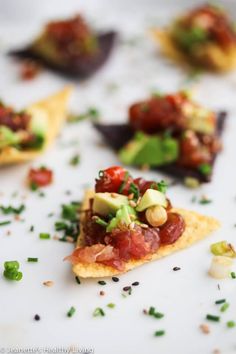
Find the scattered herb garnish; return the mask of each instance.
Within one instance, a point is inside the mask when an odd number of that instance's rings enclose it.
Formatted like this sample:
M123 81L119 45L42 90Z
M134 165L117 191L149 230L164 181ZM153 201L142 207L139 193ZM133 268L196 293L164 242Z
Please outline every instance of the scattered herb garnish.
M213 315L209 314L207 314L206 317L206 319L211 321L218 322L220 321L220 317L218 316Z
M232 279L236 279L236 273L235 272L231 272L231 277Z
M27 260L27 262L38 262L38 258L28 257Z
M228 321L227 323L227 327L230 328L232 328L236 326L236 325L235 321Z
M159 319L164 317L164 314L160 313L161 312L156 311L155 307L151 306L148 311L147 314L156 318Z
M107 307L112 309L115 308L116 305L113 303L109 303L108 305L107 303Z
M68 238L68 236L72 238L75 243L79 234L79 212L81 207L81 203L77 202L71 202L70 204L62 205L62 209L61 216L63 220L58 221L55 223L55 227L56 231L63 231L63 236L58 240L62 241L67 242Z
M199 167L199 170L202 174L207 176L207 175L211 174L212 170L212 166L210 164L206 163L203 164L202 163Z
M129 193L134 195L133 199L136 201L137 201L140 195L140 192L138 187L133 183L130 184Z
M165 330L157 330L159 331L155 331L154 336L157 336L155 337L160 336L166 335L165 334Z
M166 193L168 185L163 179L162 181L158 182L157 185L158 186L158 190L163 193Z
M7 220L8 221L4 221L0 222L0 226L3 226L11 224L11 221Z
M51 237L49 233L40 233L39 236L40 239L50 239Z
M105 315L105 313L103 309L98 307L98 308L95 309L93 313L93 317L104 317Z
M105 229L108 225L108 223L99 217L97 216L96 215L95 222L101 226L105 227Z
M81 155L77 154L75 155L71 158L69 162L71 166L77 166L80 162L80 156Z
M125 173L124 179L119 188L118 191L119 194L122 194L123 191L127 181L129 177L129 173L127 170Z
M212 200L208 199L206 196L202 196L199 201L199 203L203 205L207 204L212 203Z
M226 302L221 306L220 310L221 312L225 312L229 307L229 303L226 303Z
M226 302L226 299L221 299L216 301L215 300L215 304L218 304L216 305L221 304L222 304Z
M3 272L4 277L10 280L20 281L21 280L23 276L22 272L19 271L19 268L20 266L18 261L6 261L4 264L4 274Z
M68 122L73 123L82 121L86 119L94 121L96 121L98 120L100 116L100 112L96 108L92 107L91 106L88 110L81 114L77 115L70 115L68 119Z
M76 309L72 306L68 312L67 313L67 317L71 317L75 314L76 310Z
M21 204L23 205L21 205L17 208L18 207L6 206L1 205L0 207L0 209L5 215L12 214L16 214L18 215L22 213L25 209L25 205Z

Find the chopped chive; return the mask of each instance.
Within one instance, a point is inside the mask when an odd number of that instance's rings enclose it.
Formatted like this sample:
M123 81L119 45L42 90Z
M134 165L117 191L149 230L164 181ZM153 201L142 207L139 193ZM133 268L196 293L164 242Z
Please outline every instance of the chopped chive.
M113 303L109 303L108 305L107 303L107 307L112 309L115 308L116 305Z
M203 196L199 201L199 203L203 205L207 204L212 203L212 200L208 199L207 197Z
M154 317L159 319L164 317L164 314L157 312L155 312Z
M225 303L221 306L220 310L221 312L225 312L229 307L229 303Z
M199 170L202 174L207 175L211 174L212 170L212 166L210 164L206 163L203 163L205 164L202 164L199 166Z
M14 280L19 281L21 280L23 276L22 272L19 271L19 266L20 266L18 261L6 261L4 264L4 269L5 269L3 274L5 278L9 279L10 280Z
M220 317L218 316L213 315L209 314L207 314L206 317L206 319L211 321L218 322L220 321Z
M102 285L106 285L106 282L102 280L97 282L99 283L97 284Z
M155 332L154 335L155 337L156 335L156 337L165 335L165 330L159 330Z
M215 301L215 304L221 304L226 302L226 299L222 299Z
M0 222L0 226L3 226L8 225L12 222L8 220L9 221L4 221Z
M29 262L38 262L38 258L28 257L27 260Z
M163 316L165 315L161 313L157 311L156 311L155 307L151 306L148 311L148 315L152 316L158 319L165 317Z
M235 272L231 272L231 277L232 279L236 279L236 273Z
M227 323L227 327L230 328L232 328L236 326L236 325L235 321L228 321Z
M50 239L50 234L48 233L40 233L39 236L40 239Z
M150 307L148 313L148 314L152 316L153 315L155 314L155 308L154 307Z
M76 275L75 279L77 283L77 284L81 284L80 278L77 276Z
M72 317L76 311L76 309L72 306L68 312L67 313L67 317Z
M77 154L75 155L70 159L69 164L72 166L77 166L80 162L80 156L81 155Z
M1 205L0 207L0 211L1 210L3 214L19 214L25 210L25 205L21 204L18 208L10 206L5 206Z
M95 222L100 225L104 227L107 227L108 225L109 224L102 219L98 217L96 217Z
M103 309L98 307L98 308L95 309L93 313L93 317L100 317L98 316L104 317L105 315L105 313Z

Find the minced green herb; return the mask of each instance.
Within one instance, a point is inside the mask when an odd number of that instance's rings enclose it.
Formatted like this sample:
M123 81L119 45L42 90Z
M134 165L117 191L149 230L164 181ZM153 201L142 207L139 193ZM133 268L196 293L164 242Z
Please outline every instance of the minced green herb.
M67 317L71 317L75 314L76 310L76 309L72 306L68 312L67 313Z
M18 207L9 206L5 206L1 205L0 208L1 212L6 215L11 214L16 214L18 215L22 213L25 209L25 204L24 206L23 204Z
M165 330L159 330L155 332L154 335L154 336L158 337L156 336L161 336L165 335Z
M11 224L11 221L9 220L5 221L0 222L0 226L3 226Z
M93 313L93 317L104 317L105 315L105 313L103 309L98 307L98 308L95 309Z
M50 239L51 237L49 233L40 233L39 236L40 239Z
M73 238L75 243L79 234L79 214L81 206L81 202L70 202L72 203L62 205L61 218L63 219L55 223L55 227L56 231L62 231L63 233L62 237L58 240L66 242L68 236Z
M227 323L227 327L230 328L232 328L236 326L236 325L235 321L228 321Z
M38 262L38 258L30 257L28 257L27 260L27 262Z
M75 166L79 165L80 161L80 155L78 154L76 154L73 156L72 157L69 162L69 163L71 166Z
M20 281L21 280L23 276L22 272L19 271L19 268L20 266L18 261L6 261L4 264L4 274L3 272L4 277L10 280Z
M98 109L94 107L89 107L84 113L77 115L70 115L68 119L68 122L73 123L82 121L88 119L88 120L97 121L99 119L100 115L100 113Z

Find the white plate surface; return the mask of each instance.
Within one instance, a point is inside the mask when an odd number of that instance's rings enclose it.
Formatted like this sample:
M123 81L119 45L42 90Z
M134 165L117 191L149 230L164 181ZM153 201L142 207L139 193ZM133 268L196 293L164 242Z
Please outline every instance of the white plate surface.
M4 261L16 259L20 262L24 277L19 283L9 282L0 276L0 346L3 352L13 348L17 350L29 348L60 352L74 346L81 352L85 348L97 354L141 354L146 353L207 354L218 348L223 353L236 353L236 329L228 329L225 324L229 320L236 320L236 302L235 298L236 282L231 279L218 282L206 275L211 259L209 245L220 240L230 241L236 245L236 199L236 169L235 164L236 142L236 72L219 77L208 75L202 76L196 86L196 100L214 109L227 109L229 117L224 135L224 149L216 164L212 183L193 191L177 186L170 188L169 195L174 205L191 209L219 218L223 227L207 239L192 247L167 258L144 266L121 277L117 284L107 279L107 285L102 287L94 280L84 280L79 286L74 280L69 265L61 260L73 250L72 244L49 240L39 240L39 231L54 234L54 222L59 219L60 205L73 200L81 200L85 185L92 185L98 170L118 163L115 155L107 148L99 146L101 139L88 122L67 126L52 149L32 163L23 165L3 168L0 172L0 204L17 206L23 202L27 209L22 216L25 222L15 221L9 226L0 228L0 269L2 274ZM159 55L148 33L149 26L165 24L176 14L197 1L157 1L153 0L107 1L40 1L41 6L31 7L32 0L7 1L1 0L0 41L1 46L0 63L0 97L20 108L63 87L68 81L46 71L31 82L21 82L18 77L18 65L5 55L7 48L27 42L40 29L40 25L49 18L82 10L97 28L117 28L124 42L118 45L107 65L92 78L84 83L75 83L75 91L70 108L77 113L82 112L90 106L95 106L101 111L103 120L113 122L126 120L128 106L136 100L148 96L153 90L174 91L186 86L186 75ZM25 185L25 179L30 166L39 166L43 164L52 168L55 175L55 183L45 190L46 197L40 198L37 193L30 192ZM208 336L201 333L198 326L205 322L206 313L219 314L219 310L214 303L219 298L225 298L231 303L228 311L221 315L221 323L209 323L211 332ZM165 314L163 319L157 320L144 315L142 311L152 305ZM126 298L121 297L122 288L137 280L141 284L134 289L132 295ZM214 201L205 206L190 202L194 194L198 197L204 194ZM81 164L74 168L67 163L75 152L81 153ZM103 307L107 315L103 318L93 318L92 313L95 307ZM224 2L236 19L236 8L234 0ZM146 171L143 176L147 178L162 179L164 175ZM67 318L66 314L71 305L77 309L73 318ZM154 337L153 332L159 329L167 330L164 337ZM37 264L26 263L27 257L39 257ZM41 285L46 280L54 280L54 286L50 288ZM116 308L111 310L105 307L110 302L116 303ZM38 323L32 319L37 312L42 318ZM35 224L35 232L29 233L29 227ZM182 268L177 273L172 270L175 265ZM141 173L133 168L132 172L136 177ZM99 290L105 290L105 296L99 296ZM46 216L51 212L56 213L51 219ZM18 196L12 197L15 191L19 191ZM0 216L0 221L5 220L6 216ZM9 229L12 235L7 235ZM65 193L69 190L71 195Z

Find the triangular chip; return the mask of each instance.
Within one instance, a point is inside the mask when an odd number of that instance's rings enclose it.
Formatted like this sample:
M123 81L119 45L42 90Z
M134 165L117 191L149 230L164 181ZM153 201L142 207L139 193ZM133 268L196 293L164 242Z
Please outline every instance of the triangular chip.
M19 163L28 161L32 160L42 153L54 140L60 131L64 121L66 120L67 113L67 109L68 101L72 91L72 86L67 86L62 90L55 94L45 99L35 103L24 109L29 112L37 112L37 114L41 114L47 119L48 125L45 140L46 140L43 149L37 150L33 149L29 150L19 150L13 147L7 147L3 149L0 153L0 165Z
M186 224L186 228L183 234L174 244L162 246L158 249L157 253L153 254L151 257L139 260L132 260L126 263L124 272L121 272L114 268L98 263L78 263L73 266L73 271L77 276L85 278L93 278L111 276L117 275L126 272L153 260L156 260L188 247L204 238L214 231L218 229L220 225L218 221L214 218L202 215L192 211L177 208L172 210L175 211L182 215ZM90 190L86 192L84 201L82 206L82 210L88 209L89 205L89 199L93 197L94 192ZM81 232L78 238L77 247L84 247L84 235L81 227ZM82 212L81 222L83 225L84 219L83 214Z
M221 72L229 71L236 67L236 47L231 47L227 50L223 50L217 45L213 44L209 44L202 46L201 51L199 51L199 60L195 62L192 62L192 59L186 54L178 48L172 39L168 31L168 29L164 30L156 29L152 29L151 33L155 41L159 43L162 51L165 56L183 66L187 67L196 66L198 64L210 70Z

